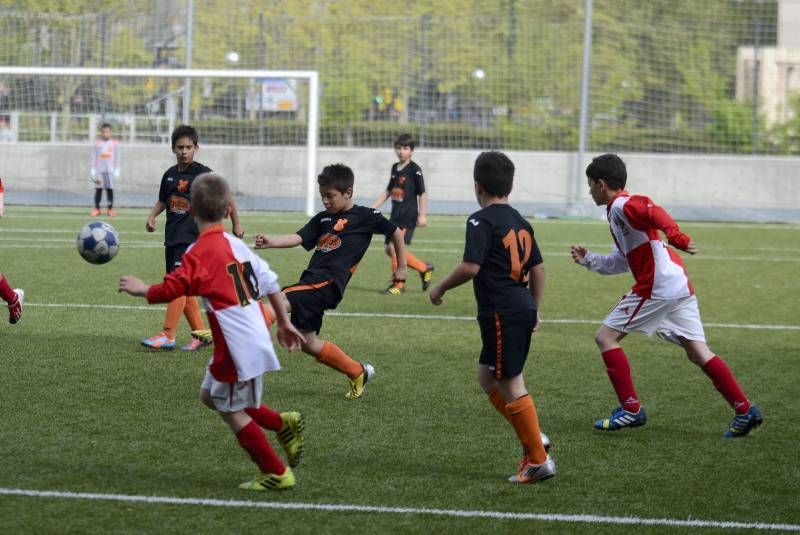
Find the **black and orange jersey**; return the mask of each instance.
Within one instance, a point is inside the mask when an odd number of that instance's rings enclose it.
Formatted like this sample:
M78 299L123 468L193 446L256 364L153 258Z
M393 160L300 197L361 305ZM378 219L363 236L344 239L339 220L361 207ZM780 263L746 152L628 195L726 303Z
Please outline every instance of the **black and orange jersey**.
M317 214L302 228L296 232L302 238L302 246L307 250L315 249L307 268L302 274L300 279L302 283L315 284L332 281L342 294L349 280L371 243L373 234L391 235L398 227L387 219L379 210L355 205L348 210L333 214L324 211Z
M482 266L473 281L474 292L478 306L478 315L536 309L537 307L528 287L529 272L532 267L543 262L531 225L509 204L492 204L469 216L466 226L466 241L463 261L476 263Z
M204 173L211 172L211 169L197 162L193 162L186 169L179 171L177 165L170 167L164 174L161 181L159 193L159 201L165 204L167 212L165 230L165 240L164 245L168 247L191 244L197 239L198 229L190 211L191 185L196 177Z
M403 169L398 170L399 162L394 164L391 169L389 182L387 186L387 191L392 202L392 209L390 219L401 227L415 226L418 215L418 196L425 192L425 186L421 166L410 160Z

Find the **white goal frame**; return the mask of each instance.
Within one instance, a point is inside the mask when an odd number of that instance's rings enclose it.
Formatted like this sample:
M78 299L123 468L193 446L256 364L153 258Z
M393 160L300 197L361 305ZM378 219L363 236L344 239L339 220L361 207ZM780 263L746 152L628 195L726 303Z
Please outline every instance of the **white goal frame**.
M125 77L158 78L185 78L189 80L197 78L242 78L249 79L272 78L291 78L309 80L308 116L305 207L306 215L311 217L315 212L315 200L318 195L317 181L316 183L319 119L319 76L317 71L269 70L219 70L197 69L174 69L94 68L58 67L32 67L0 66L0 75L47 76Z

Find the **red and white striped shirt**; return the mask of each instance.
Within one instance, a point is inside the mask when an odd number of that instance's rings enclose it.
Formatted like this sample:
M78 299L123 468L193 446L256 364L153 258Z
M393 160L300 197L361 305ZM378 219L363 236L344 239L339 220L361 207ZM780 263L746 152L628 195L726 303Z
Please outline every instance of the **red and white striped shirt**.
M209 369L213 377L220 382L246 381L266 372L281 369L258 297L281 292L277 276L265 261L257 255L241 240L225 232L221 225L204 230L183 256L181 266L164 277L164 282L151 286L146 299L151 303L169 302L180 296L203 296L214 341L214 353Z
M607 215L615 245L611 254L605 255L587 252L583 265L590 270L603 274L615 274L630 270L636 281L631 291L642 297L656 299L671 299L689 296L694 292L680 256L662 241L658 231L663 231L671 245L684 250L691 240L665 210L654 203L650 198L621 191L607 204Z

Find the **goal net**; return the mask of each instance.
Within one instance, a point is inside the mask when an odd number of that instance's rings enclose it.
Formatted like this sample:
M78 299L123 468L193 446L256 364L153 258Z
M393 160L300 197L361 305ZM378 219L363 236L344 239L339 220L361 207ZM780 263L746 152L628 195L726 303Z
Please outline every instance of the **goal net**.
M93 151L104 124L110 125L114 137L120 144L119 205L152 206L162 173L176 162L171 152L171 133L179 124L190 124L198 130L200 150L195 158L227 178L242 209L275 209L315 212L319 99L318 76L315 71L92 68L43 67L0 67L0 81L8 90L0 127L6 143L0 143L0 158L8 203L85 205L94 187L89 180Z

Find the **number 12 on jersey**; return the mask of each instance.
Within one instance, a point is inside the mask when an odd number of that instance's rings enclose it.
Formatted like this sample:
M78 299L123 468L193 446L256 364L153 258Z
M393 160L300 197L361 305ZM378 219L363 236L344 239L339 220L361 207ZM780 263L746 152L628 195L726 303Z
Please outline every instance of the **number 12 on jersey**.
M522 269L527 264L532 252L533 240L531 234L525 229L521 229L517 231L510 229L501 242L509 252L511 268L509 275L512 279L527 284L528 276L527 269L523 274Z

